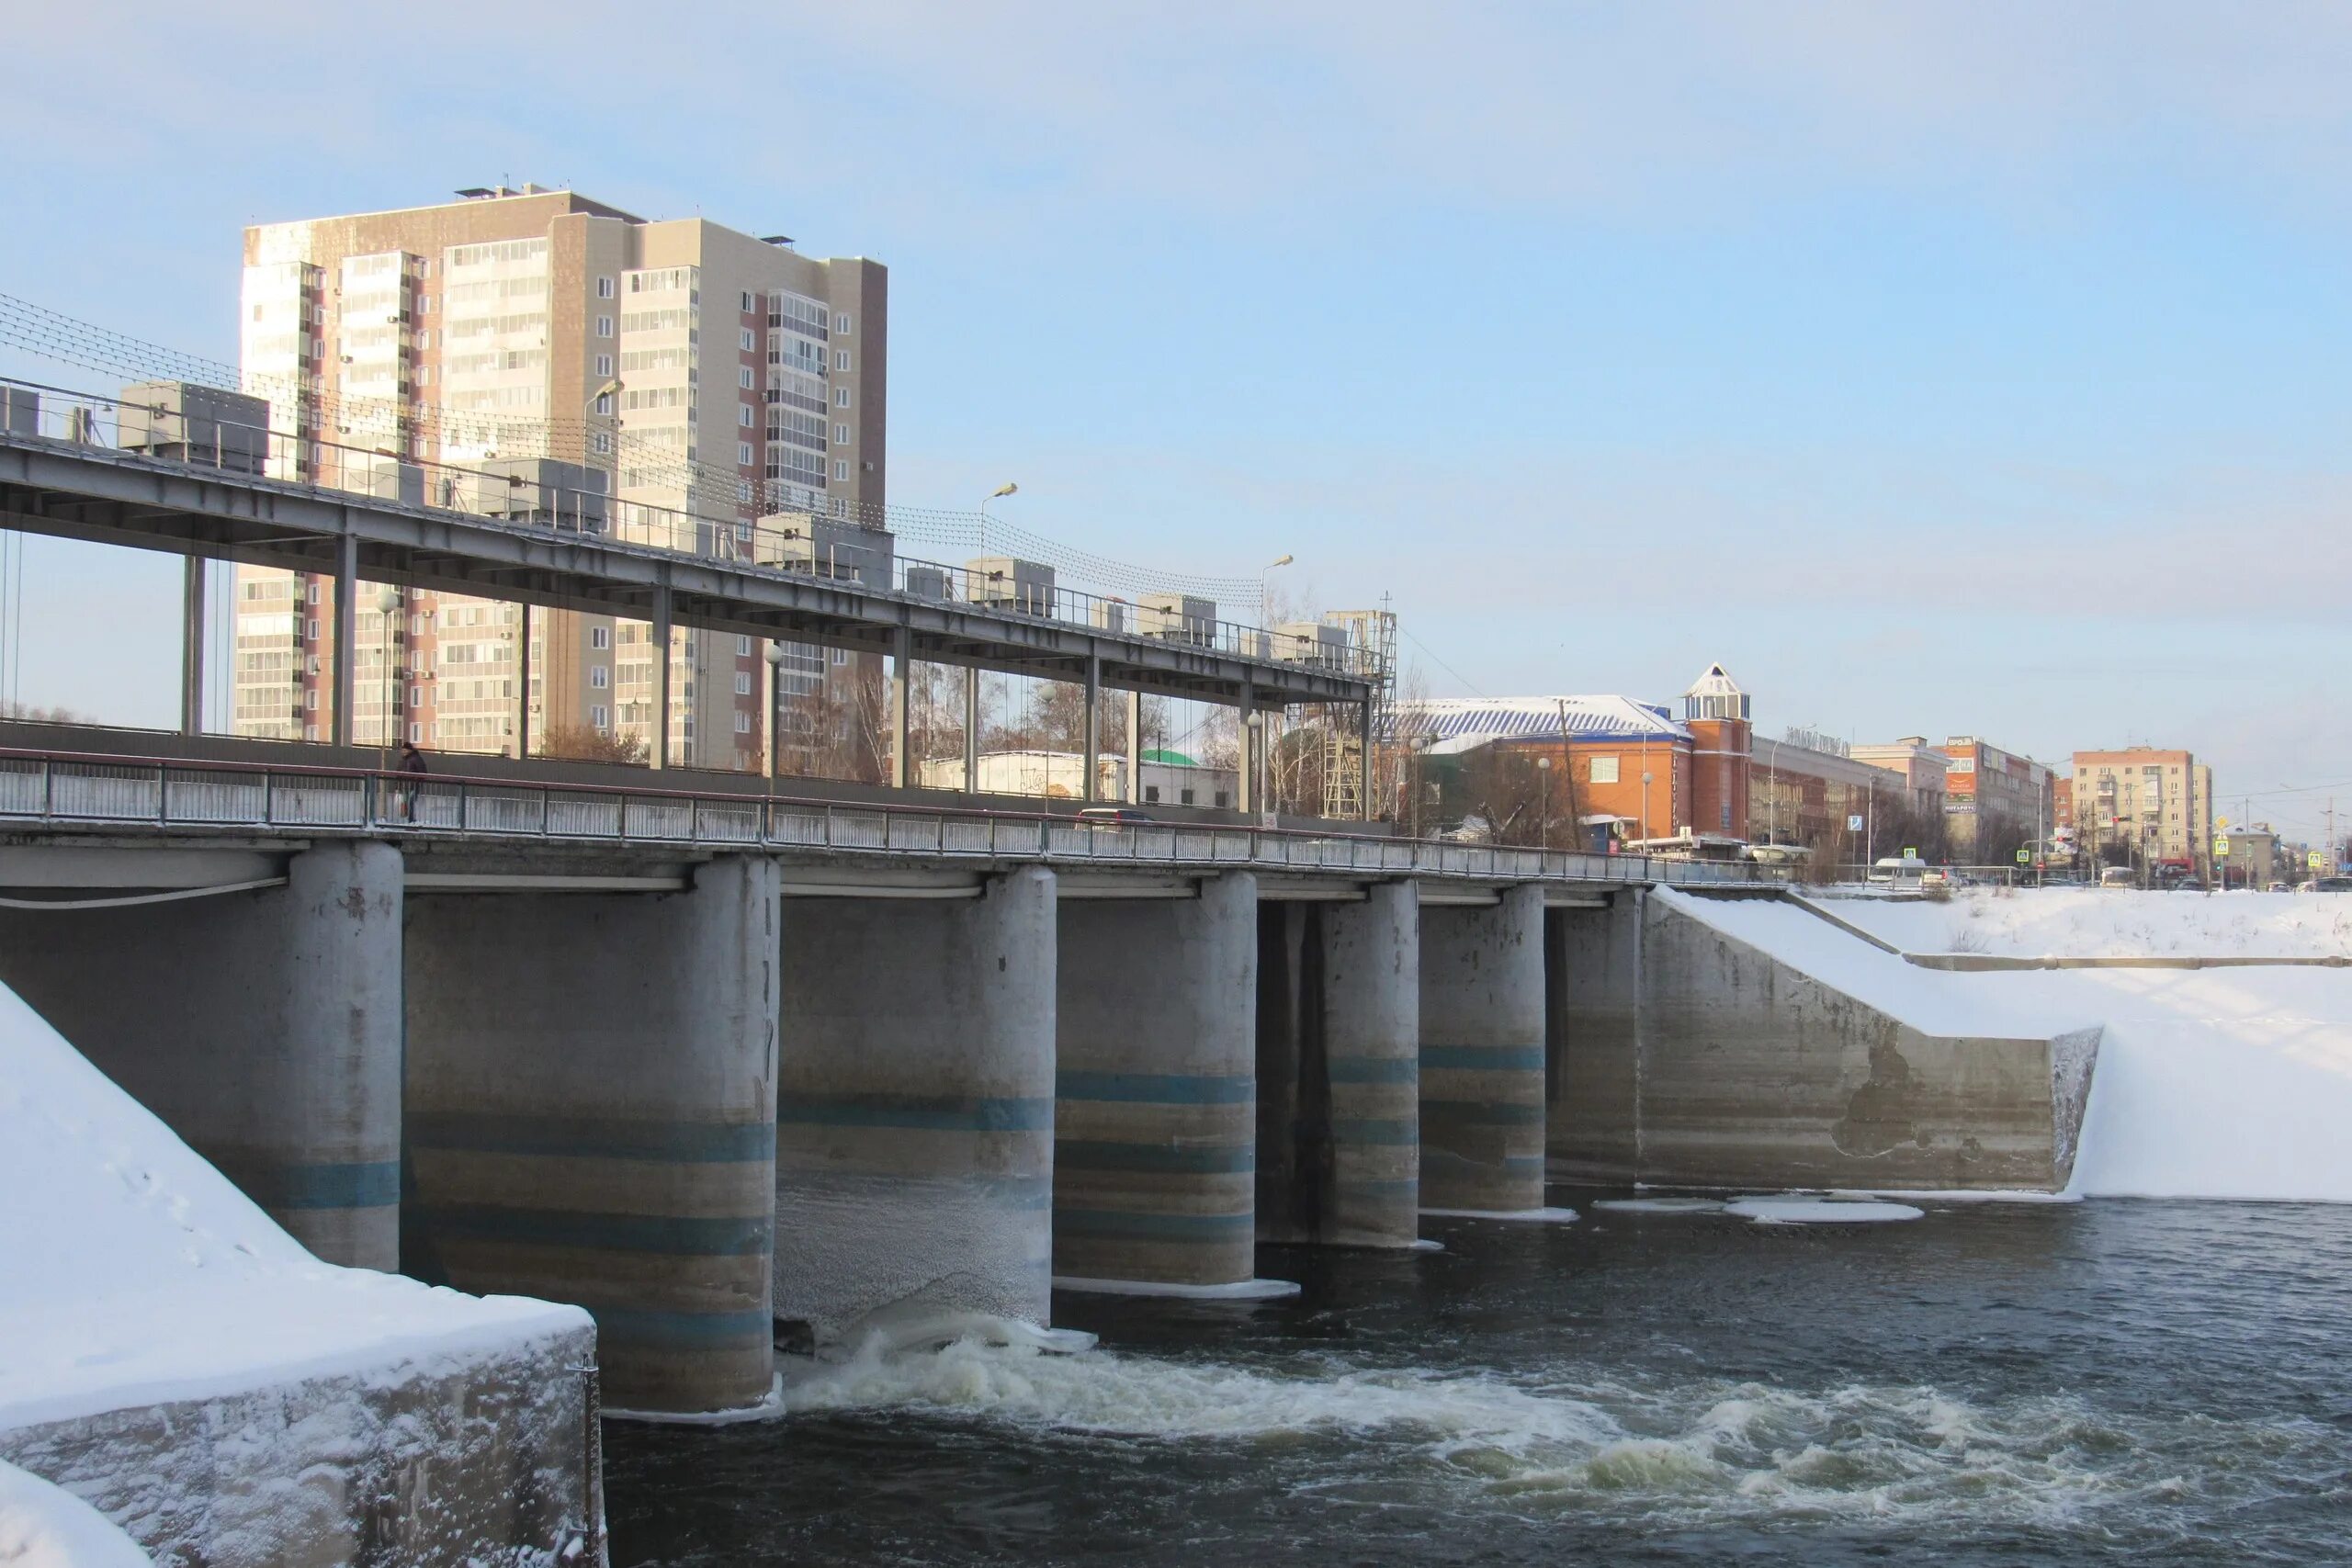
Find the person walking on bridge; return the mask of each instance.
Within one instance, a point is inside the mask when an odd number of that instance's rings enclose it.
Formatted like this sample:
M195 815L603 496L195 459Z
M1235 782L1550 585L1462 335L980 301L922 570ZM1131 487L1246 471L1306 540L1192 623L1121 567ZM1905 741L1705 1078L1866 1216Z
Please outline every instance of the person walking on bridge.
M413 780L424 777L429 771L424 758L413 741L403 741L398 771L405 779L399 790L404 819L414 822L418 786Z

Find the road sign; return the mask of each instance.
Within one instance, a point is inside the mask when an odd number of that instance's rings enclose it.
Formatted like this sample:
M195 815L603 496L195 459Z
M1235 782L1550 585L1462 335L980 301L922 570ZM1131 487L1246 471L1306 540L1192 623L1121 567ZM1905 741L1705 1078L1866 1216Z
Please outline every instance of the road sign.
M2021 848L2015 852L2015 859L2019 864L2029 863L2031 858L2031 853L2030 850Z
M2307 868L2315 872L2321 870L2324 863L2324 857L2322 852L2312 851L2307 852Z
M1864 817L1860 814L1850 814L1847 819L1847 827L1849 831L1861 831L1864 827Z
M2230 852L2229 840L2224 836L2217 836L2213 844L2213 854L2218 857L2227 857Z
M1919 859L1917 848L1907 847L1903 850L1903 858L1907 861L1915 861Z
M2230 827L2230 820L2225 815L2215 818L2215 823L2217 829L2225 831Z

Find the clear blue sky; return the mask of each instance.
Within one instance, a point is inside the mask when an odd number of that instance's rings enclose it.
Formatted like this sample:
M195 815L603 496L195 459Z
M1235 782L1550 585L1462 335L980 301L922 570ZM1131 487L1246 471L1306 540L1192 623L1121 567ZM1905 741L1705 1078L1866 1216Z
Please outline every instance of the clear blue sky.
M245 222L413 204L502 178L568 185L633 210L795 234L808 252L876 255L892 267L892 498L960 507L1014 478L1018 521L1107 555L1232 575L1292 551L1291 587L1330 605L1394 595L1430 693L1615 692L1665 699L1718 659L1753 692L1764 731L1800 722L1865 739L1969 732L2040 756L2146 739L2209 755L2225 796L2346 781L2347 425L2352 425L2352 8L2299 4L1350 4L692 6L426 4L324 23L317 6L52 6L9 23L17 97L0 176L0 288L188 350L232 359L239 231ZM135 721L170 711L170 572L35 542L25 694ZM2315 828L2324 789L2255 803L2290 832ZM96 624L105 572L134 584L130 610ZM70 677L67 657L112 640L96 680Z

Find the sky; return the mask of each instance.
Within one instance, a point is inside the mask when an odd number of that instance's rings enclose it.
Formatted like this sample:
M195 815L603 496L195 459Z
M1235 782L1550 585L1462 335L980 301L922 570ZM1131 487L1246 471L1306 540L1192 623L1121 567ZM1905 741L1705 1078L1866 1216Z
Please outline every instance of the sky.
M2352 819L2346 504L2352 502L2352 8L2308 4L1736 4L1068 3L795 5L408 4L400 9L216 3L175 13L99 0L75 7L13 6L11 153L0 169L0 290L185 351L231 360L243 224L431 202L460 186L536 179L658 218L693 215L890 265L892 500L965 509L1010 479L1003 515L1074 546L1169 570L1240 577L1291 553L1276 581L1305 608L1393 603L1429 694L1618 693L1666 701L1718 660L1753 694L1759 734L1797 724L1862 740L1969 734L2043 759L2131 742L2188 747L2212 762L2228 813L2314 834L2332 789ZM19 694L124 722L169 721L175 565L34 539L27 544Z

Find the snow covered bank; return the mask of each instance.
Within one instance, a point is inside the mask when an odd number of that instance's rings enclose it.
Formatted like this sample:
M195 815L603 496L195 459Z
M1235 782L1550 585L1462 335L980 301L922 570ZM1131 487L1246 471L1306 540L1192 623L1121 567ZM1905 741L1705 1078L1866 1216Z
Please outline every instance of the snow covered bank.
M0 1461L0 1568L152 1568L153 1560L119 1529L76 1496L16 1467Z
M594 1325L580 1309L518 1298L475 1298L389 1275L321 1264L160 1122L92 1067L14 994L0 987L0 1457L69 1488L161 1556L217 1565L346 1559L364 1545L394 1540L427 1558L540 1561L582 1517L582 1385L565 1367L594 1359Z
M2311 957L2352 956L2352 897L2330 895L2233 893L2209 895L2068 888L2000 890L1963 889L1946 902L1812 896L1833 913L1911 953L1970 953L2019 956Z
M2201 970L2109 969L1955 974L1918 969L1788 904L1682 899L1710 922L1910 1023L2046 1032L2098 1024L2104 1032L2069 1192L2084 1195L2352 1202L2352 969L2294 967ZM1828 906L1842 917L1910 950L1952 927L1981 926L2019 952L2108 956L2139 940L2168 956L2231 955L2300 944L2307 957L2329 953L2335 908L2352 916L2352 903L2326 896L2134 894L2052 890L2007 898L1969 896L1989 912L1971 917L1962 899L1945 905L1838 899ZM2199 942L2233 942L2218 955L2198 953ZM2240 927L2229 926L2231 908L2248 912Z

